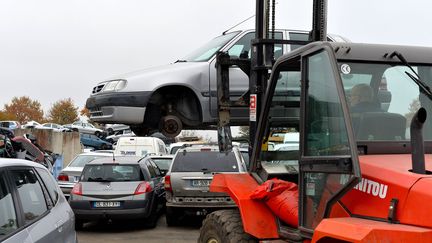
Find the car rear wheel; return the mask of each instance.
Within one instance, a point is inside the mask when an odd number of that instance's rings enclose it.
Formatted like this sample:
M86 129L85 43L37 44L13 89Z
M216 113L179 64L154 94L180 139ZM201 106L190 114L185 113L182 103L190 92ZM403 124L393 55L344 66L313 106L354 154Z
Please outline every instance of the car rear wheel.
M165 216L167 225L170 226L175 226L179 224L179 216L178 210L175 209L171 207L166 207L166 211Z
M200 243L235 243L240 242L244 243L248 242L259 242L254 237L244 232L243 226L240 214L238 210L219 210L207 215L200 230L200 235L198 241Z
M84 222L83 221L79 219L75 219L75 230L82 230L84 226Z
M151 213L149 217L145 219L145 227L150 228L155 228L157 226L157 222L159 217L159 213L156 209L158 208L155 208Z

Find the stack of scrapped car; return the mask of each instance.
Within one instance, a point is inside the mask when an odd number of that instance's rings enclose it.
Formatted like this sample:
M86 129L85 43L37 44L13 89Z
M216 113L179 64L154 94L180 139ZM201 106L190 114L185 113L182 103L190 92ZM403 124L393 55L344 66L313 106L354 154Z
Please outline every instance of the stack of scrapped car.
M219 209L236 207L236 205L229 196L223 193L217 193L209 192L209 186L213 178L213 175L217 173L239 173L246 172L246 165L239 150L236 146L229 152L220 152L218 146L199 145L178 149L170 168L165 177L164 185L166 193L166 221L168 226L177 225L182 218L186 215L205 215L211 212Z

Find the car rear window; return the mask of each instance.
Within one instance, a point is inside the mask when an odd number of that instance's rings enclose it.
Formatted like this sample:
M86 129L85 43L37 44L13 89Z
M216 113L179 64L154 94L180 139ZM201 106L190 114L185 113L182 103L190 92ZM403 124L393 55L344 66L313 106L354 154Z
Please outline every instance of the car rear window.
M129 181L143 181L144 177L139 166L140 165L111 165L103 164L101 165L89 165L85 166L82 175L81 181L90 182L108 182Z
M206 172L238 172L239 170L235 156L233 152L227 153L223 153L215 151L209 151L207 152L178 152L173 162L174 163L171 172L197 172L201 171Z
M70 162L69 167L83 167L88 163L91 161L95 160L94 159L103 157L105 156L99 155L80 155L76 157L75 158L75 159Z
M172 158L152 158L152 159L154 162L159 168L159 169L164 170L168 170L172 162Z

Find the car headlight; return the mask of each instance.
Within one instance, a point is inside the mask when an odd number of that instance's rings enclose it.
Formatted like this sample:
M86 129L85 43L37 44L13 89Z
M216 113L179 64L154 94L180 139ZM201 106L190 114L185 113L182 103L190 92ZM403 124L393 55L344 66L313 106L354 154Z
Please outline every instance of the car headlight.
M122 89L126 87L126 80L111 80L113 81L108 81L105 85L103 89L103 91L117 91Z

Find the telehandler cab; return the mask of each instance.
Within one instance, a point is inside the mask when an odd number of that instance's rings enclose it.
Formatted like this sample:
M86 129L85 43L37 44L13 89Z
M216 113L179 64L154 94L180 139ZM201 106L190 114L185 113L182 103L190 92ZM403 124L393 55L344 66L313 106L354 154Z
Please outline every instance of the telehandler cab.
M251 106L251 116L251 141L255 141L252 149L249 174L215 175L210 187L211 191L228 193L237 205L239 209L217 211L207 215L200 232L199 242L251 242L277 240L297 242L432 242L432 208L429 204L432 200L432 121L426 114L432 112L432 95L429 87L432 83L432 48L406 46L347 43L313 42L282 56L274 63L268 85L260 81L265 80L265 46L271 42L259 36L265 32L261 25L266 1L257 0L257 35L251 70L251 103L258 99L257 107ZM298 206L298 225L289 224L281 219L282 207L276 212L267 207L265 200L254 200L249 196L263 183L274 178L298 184L298 202L292 202ZM272 131L299 132L299 150L272 150L265 145ZM221 112L225 117L221 122L220 136L227 135L220 145L229 150L229 108L223 105ZM359 99L352 91L357 86L367 87L362 109L354 109L354 100ZM326 1L315 0L313 5L325 10ZM313 25L324 24L324 17ZM256 130L253 126L256 114L257 120ZM221 98L226 90L221 90ZM320 36L326 36L323 30Z

